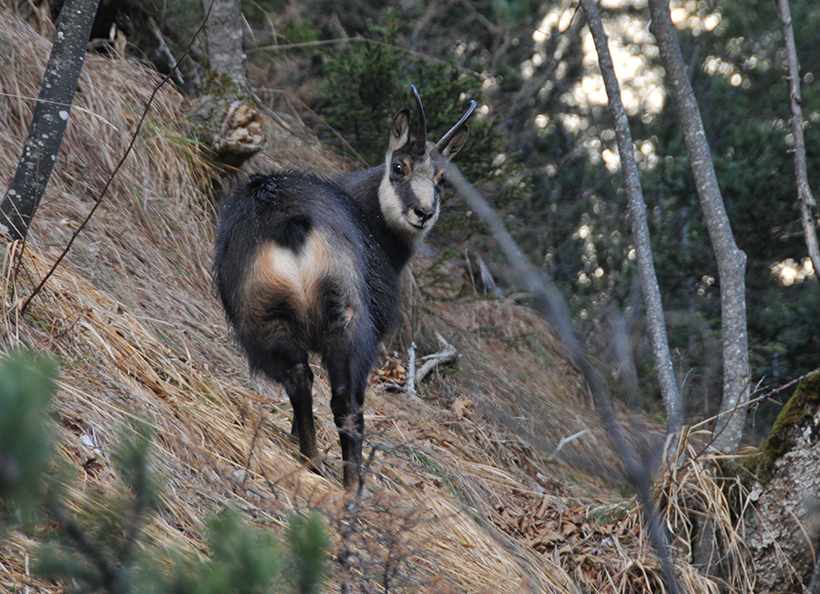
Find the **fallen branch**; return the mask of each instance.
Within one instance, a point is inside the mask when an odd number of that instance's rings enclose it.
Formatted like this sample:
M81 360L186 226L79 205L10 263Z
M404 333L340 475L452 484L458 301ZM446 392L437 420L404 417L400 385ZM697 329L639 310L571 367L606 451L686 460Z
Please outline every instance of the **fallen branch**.
M440 334L436 333L440 346L441 351L419 358L423 363L420 368L416 369L416 345L413 341L407 351L408 359L406 378L403 385L391 380L383 383L385 389L402 392L414 396L418 396L416 386L426 379L433 371L441 365L453 363L457 360L458 356L456 348L445 340Z
M415 389L415 353L416 345L413 341L408 351L408 356L409 360L408 365L408 370L405 383L404 390L406 392L416 395L417 393Z
M456 348L450 344L437 332L436 334L441 348L440 352L425 356L421 360L425 362L415 374L414 380L416 384L420 383L434 370L440 365L456 362L458 356ZM408 381L411 375L408 374Z
M170 49L158 25L154 19L149 16L148 23L151 31L159 44L158 50L160 54L164 56L167 61L174 79L181 89L185 83L182 75L178 68L178 63Z

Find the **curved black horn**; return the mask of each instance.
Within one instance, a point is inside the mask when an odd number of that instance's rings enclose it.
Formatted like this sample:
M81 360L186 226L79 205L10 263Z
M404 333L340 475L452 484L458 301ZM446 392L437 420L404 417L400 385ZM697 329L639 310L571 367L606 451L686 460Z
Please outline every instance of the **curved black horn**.
M472 114L476 107L476 101L471 100L467 111L457 123L440 139L436 145L436 147L440 150L448 145L452 138Z
M415 86L411 85L412 90L414 95L418 110L418 129L412 152L416 155L423 155L426 149L426 121L421 99Z

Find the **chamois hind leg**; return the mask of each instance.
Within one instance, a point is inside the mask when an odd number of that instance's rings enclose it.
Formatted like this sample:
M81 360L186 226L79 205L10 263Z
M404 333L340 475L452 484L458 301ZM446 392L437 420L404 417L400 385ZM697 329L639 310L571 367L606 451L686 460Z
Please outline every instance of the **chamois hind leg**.
M365 394L368 376L370 371L370 365L363 369L354 370L353 395L352 401L355 405L356 414L353 420L356 428L356 434L358 438L355 445L354 459L356 460L356 474L359 480L359 495L366 497L368 493L365 484L365 479L364 470L361 466L362 464L364 437L365 434L364 407Z
M301 454L311 462L312 469L318 473L324 475L324 468L317 445L313 406L312 387L314 374L306 361L296 365L290 369L290 380L285 382L285 386L294 411L292 430L299 440Z
M362 479L361 474L361 458L364 423L362 407L356 394L357 385L352 373L349 350L347 348L340 350L331 350L325 360L331 386L331 405L335 423L339 431L343 462L343 485L348 490L355 489Z
M312 389L314 375L308 363L307 353L278 352L269 354L265 363L261 367L267 375L284 386L293 409L292 434L298 437L301 455L310 462L313 470L320 474L324 475L324 468L317 445L313 408L313 400Z

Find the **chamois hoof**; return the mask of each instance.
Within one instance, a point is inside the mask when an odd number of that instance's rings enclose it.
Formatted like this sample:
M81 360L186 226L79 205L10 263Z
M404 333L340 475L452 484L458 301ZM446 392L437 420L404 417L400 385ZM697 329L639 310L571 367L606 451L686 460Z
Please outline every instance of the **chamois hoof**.
M309 467L311 471L320 476L324 477L328 476L323 463L321 459L317 459L310 462L310 466Z

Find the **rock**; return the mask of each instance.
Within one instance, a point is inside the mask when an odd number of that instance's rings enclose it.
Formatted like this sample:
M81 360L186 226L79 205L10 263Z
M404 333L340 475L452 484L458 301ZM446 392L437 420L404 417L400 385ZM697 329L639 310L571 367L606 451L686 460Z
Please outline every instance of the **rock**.
M747 545L756 569L756 592L778 591L799 592L810 582L815 562L812 553L820 551L820 464L820 374L815 374L801 382L779 416L769 436L756 453L744 460L743 467L752 473L751 492L755 497L747 512Z

